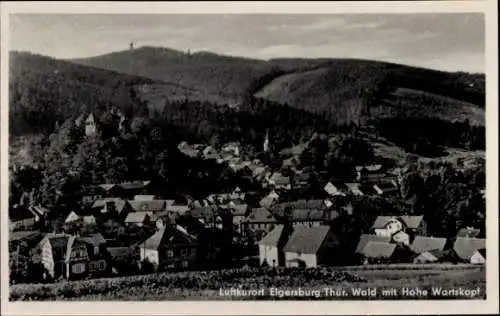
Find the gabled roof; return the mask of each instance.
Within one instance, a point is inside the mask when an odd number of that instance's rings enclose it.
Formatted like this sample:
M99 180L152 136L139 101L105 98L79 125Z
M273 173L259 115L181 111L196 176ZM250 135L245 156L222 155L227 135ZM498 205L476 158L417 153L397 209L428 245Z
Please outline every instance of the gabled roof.
M387 243L383 242L372 241L368 241L362 251L362 253L365 257L372 258L390 258L393 254L396 248L396 244Z
M250 222L263 223L272 223L276 222L276 218L274 216L268 209L264 208L255 208L250 211L250 213L247 217L246 221Z
M316 227L299 227L294 230L288 241L283 249L284 252L292 252L308 254L316 254L319 250L325 239L330 231L330 226L321 225Z
M407 227L411 229L415 229L420 227L423 221L423 215L415 216L404 215L400 217L401 219Z
M207 219L211 219L215 218L216 214L216 210L212 207L208 206L204 207L197 207L188 211L187 213L193 217L200 219L200 218Z
M404 215L402 216L378 216L372 226L373 229L379 229L384 228L386 224L390 222L392 220L397 220L403 223L406 227L410 229L414 229L419 228L423 220L423 216L422 215L418 216L412 216Z
M465 260L469 260L472 255L478 250L486 247L485 239L475 238L464 238L460 237L456 239L454 244L453 249L459 258Z
M148 212L132 212L128 214L125 220L126 223L142 223L149 218L150 218L150 213Z
M166 244L192 244L196 242L196 238L192 235L188 234L186 230L179 226L166 226L160 229L143 243L138 247L145 249L158 250L162 246Z
M416 253L422 253L427 251L436 250L442 251L444 249L446 242L446 238L427 237L421 236L416 236L413 242L410 247L411 250Z
M81 215L80 217L76 212L72 211L71 211L66 218L64 222L67 223L73 222L78 220L81 219Z
M118 213L121 213L127 204L128 202L122 199L118 198L106 198L104 199L100 199L93 202L92 208L104 208L106 205L106 203L112 203Z
M279 243L282 237L284 230L284 226L282 225L276 225L264 238L259 241L259 244L264 245L278 247L278 243Z
M164 200L131 200L133 201L129 201L129 203L132 209L136 212L148 212L146 211L156 212L161 211L165 209L165 204L166 204Z
M475 238L480 234L480 230L475 228L467 227L469 228L463 228L459 230L456 237L464 237Z
M291 182L289 178L285 176L280 173L274 173L269 180L275 183L277 185L289 185Z
M262 207L268 208L272 206L278 199L279 198L274 197L267 195L269 196L267 196L260 200L259 205Z
M322 211L315 209L293 209L291 216L292 214L291 220L294 221L323 221L325 218L324 214Z
M94 246L98 246L106 243L106 241L102 235L103 234L97 233L86 236L82 236L81 239L84 242Z
M17 206L9 207L9 220L13 222L29 219L35 218L38 214L36 214L31 210L27 207L20 205L22 206Z
M101 188L104 189L102 190L108 191L116 187L116 184L101 184L97 186Z
M372 241L377 242L390 243L392 237L388 236L382 236L366 234L363 234L360 238L360 240L357 247L355 251L355 253L363 253L363 251L368 242Z

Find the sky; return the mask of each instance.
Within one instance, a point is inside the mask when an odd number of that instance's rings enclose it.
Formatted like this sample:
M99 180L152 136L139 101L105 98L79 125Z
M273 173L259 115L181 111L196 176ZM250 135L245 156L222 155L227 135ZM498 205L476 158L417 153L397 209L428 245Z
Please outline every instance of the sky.
M60 15L50 14L10 15L9 49L25 51L64 59L95 56L128 49L131 40L136 46L154 46L193 51L204 50L228 55L258 58L298 57L311 58L325 57L340 58L361 58L393 62L450 71L484 72L485 38L484 16L479 13L449 13L427 14L279 14L229 14L225 15L205 14L158 14L152 15L98 14Z

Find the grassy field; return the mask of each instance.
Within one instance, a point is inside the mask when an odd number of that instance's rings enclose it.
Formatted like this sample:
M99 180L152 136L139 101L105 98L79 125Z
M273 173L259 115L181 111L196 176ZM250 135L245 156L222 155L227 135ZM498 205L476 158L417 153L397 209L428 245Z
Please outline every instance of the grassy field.
M485 270L482 266L462 265L370 265L372 266L323 268L303 270L281 269L276 271L256 269L237 269L216 271L165 273L128 277L101 279L51 284L22 284L11 286L10 293L10 301L29 300L70 300L85 301L100 300L119 301L132 300L136 301L151 300L277 300L281 299L296 300L302 299L345 300L412 299L486 299ZM252 290L256 293L225 293L220 291L232 289Z

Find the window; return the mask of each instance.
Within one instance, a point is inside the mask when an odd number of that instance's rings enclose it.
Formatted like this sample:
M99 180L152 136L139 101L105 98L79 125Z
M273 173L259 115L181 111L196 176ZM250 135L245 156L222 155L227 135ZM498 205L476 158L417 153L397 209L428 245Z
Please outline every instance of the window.
M99 253L99 246L94 246L94 255L98 255Z
M170 269L171 269L175 268L175 264L171 263L173 264L170 264L166 267Z
M170 258L174 257L174 254L173 250L168 250L167 252L167 256Z
M102 271L106 269L106 262L104 260L100 260L102 261L99 261L98 267L100 271Z
M187 268L189 265L188 261L182 261L182 268Z
M183 248L182 248L180 252L181 256L183 256L183 257L187 256L188 252L187 249Z
M196 256L196 249L195 248L191 248L191 254L192 256Z
M72 272L76 274L79 274L85 272L85 264L83 263L77 263L72 266Z

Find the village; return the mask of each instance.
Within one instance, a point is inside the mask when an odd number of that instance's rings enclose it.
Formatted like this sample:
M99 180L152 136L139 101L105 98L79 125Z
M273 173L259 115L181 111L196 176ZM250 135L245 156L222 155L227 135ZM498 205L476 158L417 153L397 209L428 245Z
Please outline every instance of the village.
M485 264L485 239L479 238L480 230L474 227L460 227L453 239L429 235L424 215L387 214L375 217L369 229L347 243L335 224L339 219L354 216L351 200L364 196L391 197L398 196L404 170L400 167L388 167L378 163L356 166L351 181L343 182L315 175L309 170L301 166L300 159L311 142L325 135L314 134L308 142L280 151L282 165L278 167L268 165L258 158L243 155L238 142L224 143L219 150L207 144L178 143L178 150L186 156L208 160L227 167L252 183L259 189L249 190L236 187L226 192L215 192L199 200L179 193L158 193L160 184L147 179L122 183L103 183L81 188L81 208L69 210L63 218L54 216L49 208L39 204L31 195L25 194L18 203L9 207L9 247L12 269L10 282L15 283L50 282L151 273L162 271L206 270L240 266L271 268L283 267L308 268L321 266L358 265L389 263L456 263ZM97 132L97 126L91 113L85 119L79 118L78 124L84 124L85 134L90 137ZM262 146L263 152L269 151L270 141L267 134Z

